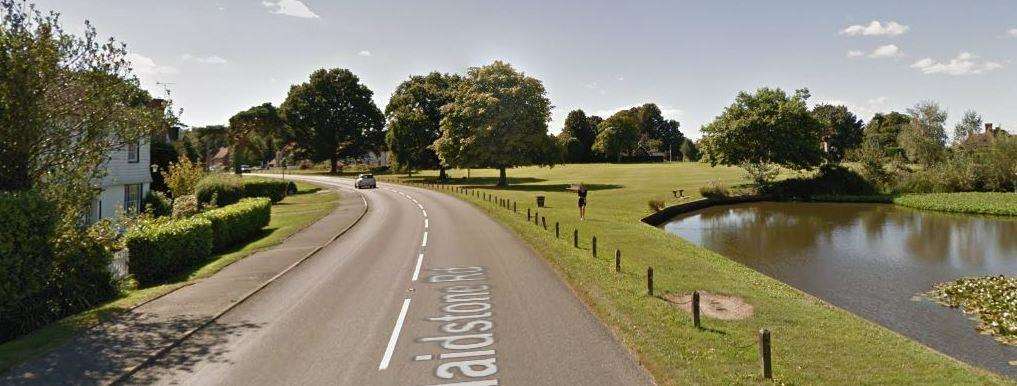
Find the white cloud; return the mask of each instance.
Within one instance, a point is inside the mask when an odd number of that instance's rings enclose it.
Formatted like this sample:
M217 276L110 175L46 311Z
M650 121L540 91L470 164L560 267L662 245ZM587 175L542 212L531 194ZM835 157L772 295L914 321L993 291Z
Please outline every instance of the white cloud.
M186 61L191 61L206 64L212 64L217 65L222 64L226 64L229 62L227 60L221 57L216 55L204 56L197 56L190 54L183 54L182 59Z
M940 62L929 58L925 58L913 63L910 67L920 70L923 74L942 74L958 76L965 75L980 74L1001 68L1003 64L991 61L979 61L979 56L966 52L962 52L947 62Z
M320 18L309 7L299 0L268 0L261 2L265 7L271 9L272 13L304 18Z
M849 58L853 58L860 57L865 55L863 51L857 50L849 50L846 55Z
M358 56L368 57L372 56L372 53L370 51L366 50L362 50L357 53Z
M1008 30L1007 33L1008 36L1017 38L1017 28L1012 28Z
M878 47L868 54L868 58L891 58L903 56L901 49L898 46L891 44Z
M154 60L148 57L135 53L128 53L126 56L127 61L130 62L132 68L137 75L159 75L176 74L179 72L175 67L156 64Z
M617 79L619 81L624 81L624 77L622 76L618 76Z
M840 34L851 36L879 36L883 35L890 36L895 36L900 35L909 30L908 26L900 24L895 21L890 21L885 24L879 21L875 20L866 25L852 25L847 27L840 31Z

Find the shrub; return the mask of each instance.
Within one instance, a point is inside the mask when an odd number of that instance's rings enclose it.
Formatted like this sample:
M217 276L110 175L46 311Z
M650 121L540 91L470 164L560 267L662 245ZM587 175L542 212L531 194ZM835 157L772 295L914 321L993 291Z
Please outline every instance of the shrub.
M213 238L213 250L222 251L241 242L249 239L258 233L270 221L271 201L266 198L245 198L238 203L202 213L198 216L211 222Z
M55 313L51 321L94 306L111 299L118 294L118 286L109 269L109 265L113 257L112 250L112 240L97 237L89 232L73 229L63 232L54 242L54 268L50 277L50 286L47 297Z
M730 196L727 186L723 184L718 181L711 181L704 186L700 188L700 194L704 197L711 199L719 199L726 198Z
M0 341L5 340L25 330L23 326L25 319L19 316L31 313L22 312L25 305L36 303L30 299L43 291L52 265L52 252L50 241L60 217L54 205L43 198L35 191L12 193L0 192L0 216L3 220L3 224L0 228Z
M211 221L195 216L194 218L148 223L130 230L125 237L127 247L130 253L129 270L141 284L147 285L168 279L207 259L211 253L213 236Z
M161 217L171 215L173 212L173 205L169 199L161 192L150 190L146 195L143 202L144 203L145 211L156 217Z
M204 168L199 164L193 163L185 156L181 156L177 162L170 164L167 170L160 173L174 198L194 194L197 185L205 176Z
M187 195L176 198L173 202L172 215L173 219L180 219L190 217L199 212L198 202L196 196L192 195Z
M805 198L822 195L845 195L870 196L877 193L875 186L856 172L837 164L826 164L820 167L819 171L815 176L806 178L792 178L774 183L764 189L764 193L783 198Z
M292 181L288 181L287 184L287 194L290 195L296 194L298 191L297 185Z
M659 212L661 210L665 207L665 201L661 199L657 198L653 199L648 200L648 205L651 211L655 212Z
M238 202L244 195L244 186L243 179L236 176L225 174L216 174L205 177L199 182L195 188L195 195L200 206L211 203L218 207L222 207L228 205Z
M272 202L277 202L285 198L288 189L288 185L287 181L276 179L252 178L243 178L244 197L266 197L270 198Z

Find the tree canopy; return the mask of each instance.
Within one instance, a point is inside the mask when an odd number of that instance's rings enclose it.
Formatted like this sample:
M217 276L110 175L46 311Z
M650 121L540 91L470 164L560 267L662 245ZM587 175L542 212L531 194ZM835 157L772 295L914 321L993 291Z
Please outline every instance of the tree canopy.
M570 112L565 120L563 129L559 136L559 142L562 144L564 152L563 156L565 162L575 163L580 162L589 162L594 160L594 155L592 149L594 143L597 135L597 129L590 118L586 115L584 111L576 109Z
M702 148L711 164L735 165L752 164L776 164L795 169L809 169L818 165L822 160L822 152L820 147L821 125L812 115L807 106L808 90L799 90L792 96L778 88L761 88L754 93L740 92L735 102L726 108L721 115L702 129L704 135Z
M603 154L608 158L613 158L620 163L622 154L630 154L635 150L640 138L639 118L636 110L623 110L614 114L610 117L599 124L598 133L593 149Z
M902 128L898 140L908 159L926 166L931 165L943 159L947 137L944 125L948 114L935 102L920 102L907 110L910 120L908 124Z
M269 159L272 153L288 136L285 132L286 126L279 114L277 108L270 103L265 103L236 114L230 118L226 133L232 152L234 170L239 175L241 164L247 160L262 161L267 155Z
M555 161L557 152L552 138L547 132L551 106L541 82L516 70L508 63L497 61L487 66L469 68L467 75L453 93L453 100L442 109L441 134L434 146L439 158L443 164L455 167L492 167L500 170L499 185L507 185L506 168L527 165L552 165Z
M331 173L338 174L338 162L343 158L361 156L369 151L382 149L384 139L384 117L372 99L373 93L351 71L344 69L320 69L311 74L308 82L291 86L289 93L280 108L284 120L292 129L295 142L305 156L316 162L329 159Z
M958 143L962 142L972 135L980 133L982 130L983 121L981 116L976 111L968 110L964 114L960 122L957 123L954 128L954 141Z
M850 150L857 148L863 139L863 122L848 110L846 106L824 104L813 107L812 113L822 126L822 140L827 143L826 160L833 162L840 162Z
M462 79L459 75L434 72L424 76L413 76L399 85L393 94L386 108L387 126L386 143L396 166L406 170L436 168L440 169L440 178L445 178L445 169L433 148L433 144L441 134L440 123L443 116L441 108L451 102L453 91Z

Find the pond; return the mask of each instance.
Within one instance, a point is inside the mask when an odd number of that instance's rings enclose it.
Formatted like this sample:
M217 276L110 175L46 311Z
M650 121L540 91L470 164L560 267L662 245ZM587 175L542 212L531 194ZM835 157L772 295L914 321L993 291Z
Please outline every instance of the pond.
M995 217L967 216L915 210L884 204L788 203L763 202L711 207L679 216L660 226L666 231L680 236L872 321L878 323L957 359L1017 379L1017 367L1008 363L1017 360L1017 347L1001 345L990 336L978 334L975 323L959 310L941 306L920 296L936 284L966 276L1013 275L1017 272L1017 220Z

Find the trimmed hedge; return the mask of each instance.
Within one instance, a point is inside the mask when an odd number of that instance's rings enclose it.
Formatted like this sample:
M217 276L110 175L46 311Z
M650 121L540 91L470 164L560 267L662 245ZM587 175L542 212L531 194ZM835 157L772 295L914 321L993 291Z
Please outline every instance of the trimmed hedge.
M200 262L205 260L211 255L213 239L212 223L205 218L195 217L188 219L158 222L143 225L128 232L125 238L130 255L129 270L139 282L145 285L156 283L173 277Z
M53 264L52 250L50 241L55 231L59 216L55 206L34 191L12 193L0 192L0 216L3 220L0 229L0 342L25 331L26 317L32 317L25 310L26 306L37 302L31 300L46 289L47 279Z
M270 198L272 202L277 202L285 198L288 192L288 185L287 181L278 179L252 178L243 178L244 197L266 197Z
M208 220L212 226L213 246L214 251L223 251L241 242L251 238L270 222L271 202L269 198L245 198L238 203L208 211L195 216Z
M216 206L221 207L235 203L244 197L244 183L242 178L233 175L221 174L214 174L206 177L199 181L195 188L195 194L199 204L203 206L212 203Z

